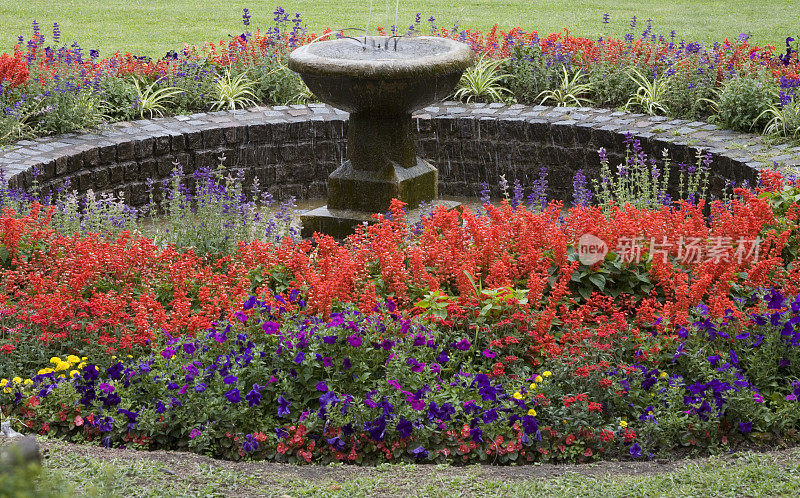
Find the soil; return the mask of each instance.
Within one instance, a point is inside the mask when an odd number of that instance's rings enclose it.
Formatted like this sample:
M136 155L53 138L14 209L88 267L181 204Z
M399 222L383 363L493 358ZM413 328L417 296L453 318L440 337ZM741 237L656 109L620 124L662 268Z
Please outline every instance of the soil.
M45 459L49 450L101 460L134 461L149 460L165 474L187 476L194 474L199 464L216 469L261 476L268 482L280 483L287 479L318 481L343 481L376 474L377 467L304 465L299 465L268 462L235 462L215 459L191 453L172 451L143 451L74 444L55 440L39 439ZM689 464L702 464L707 458L674 460L660 459L649 461L601 461L584 464L534 464L518 466L501 466L485 465L468 467L470 474L486 480L508 481L553 478L569 473L595 477L627 475L632 476L644 476L671 472ZM408 469L420 477L434 472L439 475L462 475L467 471L465 467L418 464ZM797 458L797 447L762 452L776 461L790 461ZM716 458L734 461L745 453L732 452Z

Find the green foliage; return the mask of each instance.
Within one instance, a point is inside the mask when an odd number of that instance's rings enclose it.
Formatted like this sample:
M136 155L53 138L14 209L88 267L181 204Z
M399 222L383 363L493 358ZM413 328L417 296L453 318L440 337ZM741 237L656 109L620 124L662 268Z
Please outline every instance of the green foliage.
M139 109L139 94L135 82L128 78L114 77L100 79L100 94L102 98L102 108L105 115L114 120L128 120L134 117Z
M218 77L216 81L216 87L215 100L210 107L215 110L219 110L223 109L232 110L256 105L255 101L256 97L253 91L255 83L249 79L248 71L242 72L235 76L231 76L231 72L228 68L223 75Z
M509 91L502 83L509 77L498 68L506 62L500 59L481 58L477 63L467 69L461 77L454 95L455 99L470 102L474 100L480 102L504 102Z
M758 122L765 118L769 119L763 130L763 134L778 138L787 138L795 140L800 140L800 97L797 97L784 106L772 105L758 116L755 122Z
M750 131L754 129L763 129L769 120L767 111L774 105L777 99L777 89L770 75L765 73L752 76L743 75L727 80L720 91L716 104L717 114L713 119L723 127L741 131Z
M164 79L163 77L154 81L147 86L143 88L144 82L138 79L134 80L135 85L138 96L138 109L140 117L144 118L146 113L151 118L155 115L162 115L166 110L166 106L173 104L173 97L181 93L181 89L173 86L159 87L158 84Z
M538 96L544 91L555 88L558 84L559 80L558 76L560 67L556 65L549 65L542 55L538 45L534 46L520 46L512 48L512 57L506 60L503 69L509 76L506 82L507 87L517 101L524 104L539 104Z
M15 91L5 93L5 95L0 94L0 105L4 108L12 108L15 104L19 107L16 111L8 113L4 112L0 117L0 145L13 142L22 139L34 136L36 133L34 127L34 120L36 115L41 112L44 101L42 97L36 97L32 99L23 99L20 93Z
M280 58L266 60L264 64L256 65L253 69L253 78L256 83L254 90L257 99L267 105L277 105L304 104L313 100L313 96L298 74L287 67L285 61Z
M37 129L44 134L56 134L94 127L102 123L103 117L100 98L90 90L83 89L76 93L65 91L54 91L46 98L42 108L42 114L37 120Z
M716 74L710 71L703 71L701 75L696 71L678 71L673 75L669 77L669 84L663 96L664 107L668 110L670 115L686 119L706 119L713 111L712 100L716 94Z
M574 106L579 107L594 103L586 95L591 93L591 84L583 81L588 78L582 70L577 70L571 76L565 66L561 66L562 72L559 86L555 89L542 91L537 97L541 104L545 104L551 102L558 106Z
M626 112L633 107L649 115L667 114L669 112L666 106L665 101L666 94L671 82L669 77L662 76L653 80L642 74L637 68L631 68L628 73L629 77L637 86L636 92L632 95L625 106Z
M613 108L624 106L628 101L631 95L635 93L637 89L637 85L629 76L626 67L615 64L601 63L593 67L590 71L588 77L589 84L591 85L593 101L599 106L605 106Z
M291 236L295 231L289 210L292 205L291 201L274 210L269 196L262 196L258 179L254 178L248 192L244 188L244 171L230 172L221 164L214 172L202 171L195 175L195 185L194 194L185 184L182 169L179 165L173 170L166 188L157 192L155 185L150 185L150 203L142 210L150 216L150 226L141 229L161 245L174 244L177 248L212 255L226 255L235 252L239 241L263 240L267 235L278 241L285 236ZM160 206L154 201L157 194L163 199Z

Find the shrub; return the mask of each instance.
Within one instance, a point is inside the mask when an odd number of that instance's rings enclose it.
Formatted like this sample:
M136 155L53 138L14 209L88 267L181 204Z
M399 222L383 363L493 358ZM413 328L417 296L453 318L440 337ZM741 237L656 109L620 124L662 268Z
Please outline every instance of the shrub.
M591 86L591 92L592 100L599 106L605 106L614 108L624 106L636 91L638 87L634 81L629 77L626 68L617 64L605 63L600 63L589 70L588 81Z
M37 119L37 129L46 134L66 133L71 131L95 127L102 122L103 117L100 100L91 90L80 90L76 92L66 91L55 91L43 100L41 115Z
M100 80L100 95L102 99L102 108L105 115L112 120L127 120L132 118L138 114L140 98L134 81L128 78L104 78Z
M726 81L722 87L717 102L717 112L715 119L721 126L735 130L748 131L755 129L763 129L768 120L764 113L776 102L777 90L774 84L767 75L762 73L754 76L743 75Z
M511 56L502 68L509 76L506 83L509 90L517 101L524 104L538 104L540 100L539 95L544 91L555 88L559 84L560 64L552 64L543 57L538 45L534 46L519 45L513 47Z

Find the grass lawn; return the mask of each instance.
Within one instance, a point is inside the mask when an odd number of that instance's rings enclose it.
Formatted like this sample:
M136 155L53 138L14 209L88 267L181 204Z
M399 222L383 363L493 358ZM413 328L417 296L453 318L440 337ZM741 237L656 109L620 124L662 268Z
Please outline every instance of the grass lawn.
M99 496L351 496L469 496L473 497L524 496L602 496L606 497L693 496L797 496L800 491L800 450L785 450L763 454L741 453L706 459L670 462L606 462L578 465L551 465L516 467L381 464L369 467L332 466L301 466L261 462L227 462L194 455L170 452L140 452L74 445L48 440L49 456L45 464L45 475L53 489L65 491L73 486L75 493Z
M556 2L544 0L419 0L415 2L400 2L399 26L409 26L416 12L422 13L424 20L433 15L438 23L450 27L457 20L465 27L487 30L496 22L501 28L520 26L527 31L535 30L546 34L568 28L577 35L592 37L603 35L623 36L629 29L629 20L635 14L641 21L633 31L637 35L643 31L646 19L653 19L655 32L665 34L674 28L679 37L707 42L734 38L741 32L751 33L756 44L772 43L781 47L786 36L798 37L799 33L788 28L800 26L800 11L795 0L732 0L726 1L662 0L621 0ZM251 8L253 26L270 27L273 22L274 3L256 3L238 0L197 2L193 0L63 0L57 3L47 0L0 0L0 49L10 49L20 34L30 38L32 20L37 19L48 36L54 22L59 22L65 41L77 40L85 49L99 49L104 56L117 50L158 57L171 49L181 48L184 42L194 43L225 38L242 32L241 14L244 7ZM293 0L279 3L292 15L298 11L313 32L326 27L364 27L368 19L369 2L354 0ZM373 24L387 25L387 2L376 1L373 8ZM602 15L607 12L611 15L611 24L602 25ZM394 3L390 2L390 19L394 21Z

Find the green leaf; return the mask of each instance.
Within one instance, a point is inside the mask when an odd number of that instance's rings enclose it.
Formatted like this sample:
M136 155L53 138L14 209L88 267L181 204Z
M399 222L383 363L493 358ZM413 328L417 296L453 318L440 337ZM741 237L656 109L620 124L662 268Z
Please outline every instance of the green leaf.
M606 282L606 278L602 275L596 273L589 276L589 280L601 291L604 291Z

